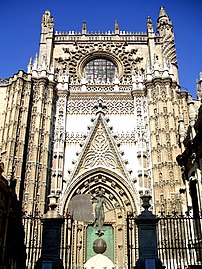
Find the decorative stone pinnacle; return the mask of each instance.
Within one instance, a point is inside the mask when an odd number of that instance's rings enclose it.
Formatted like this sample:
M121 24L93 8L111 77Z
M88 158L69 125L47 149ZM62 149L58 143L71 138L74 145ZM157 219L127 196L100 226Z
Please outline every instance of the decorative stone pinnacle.
M115 20L115 33L118 34L119 34L119 27L118 20Z
M86 34L87 30L86 24L86 20L84 20L82 26L82 34Z
M154 33L154 31L152 21L150 17L151 16L148 16L147 21L147 28L149 33Z

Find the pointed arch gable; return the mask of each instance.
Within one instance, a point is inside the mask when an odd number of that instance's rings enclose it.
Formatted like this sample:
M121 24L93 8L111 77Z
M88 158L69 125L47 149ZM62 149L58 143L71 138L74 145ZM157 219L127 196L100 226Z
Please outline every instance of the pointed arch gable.
M102 114L99 114L96 119L93 127L89 135L85 144L72 173L71 174L70 181L74 181L75 177L77 177L79 173L83 173L85 170L92 169L95 167L103 166L107 167L112 170L117 171L117 173L120 173L125 177L129 178L129 175L122 158L117 148L117 146L108 128L105 120ZM102 152L102 154L99 153Z

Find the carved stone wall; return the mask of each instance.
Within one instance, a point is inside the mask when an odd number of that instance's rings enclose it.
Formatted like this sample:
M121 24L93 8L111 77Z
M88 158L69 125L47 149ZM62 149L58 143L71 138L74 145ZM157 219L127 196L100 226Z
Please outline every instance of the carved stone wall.
M83 75L82 73L84 65L87 61L93 57L99 57L104 57L112 59L117 65L119 72L120 78L124 73L125 78L122 80L127 79L126 77L131 75L132 69L137 63L142 63L143 57L138 55L138 49L130 46L123 40L115 42L107 42L109 41L101 42L88 42L86 45L85 42L80 41L73 44L69 42L64 42L67 44L61 48L60 43L55 43L59 46L56 46L55 53L56 68L58 68L58 72L64 71L68 68L70 76L77 76L81 79Z
M4 113L3 127L1 130L1 150L3 153L2 159L5 164L4 174L9 181L13 179L17 180L17 184L16 189L18 197L19 198L21 191L22 170L25 140L28 124L28 118L30 97L31 77L26 75L21 71L12 78L7 86L6 99L6 109Z
M155 84L147 84L150 120L150 127L151 141L154 185L154 189L156 200L156 208L157 212L162 210L167 212L174 211L181 211L182 207L182 201L180 201L180 196L179 191L181 184L181 174L175 158L180 151L178 144L178 122L181 110L181 105L177 93L177 84L172 82L171 80L157 80Z
M72 114L89 114L91 115L95 113L95 108L94 110L95 103L99 98L103 98L102 99L105 104L107 108L106 110L106 114L110 115L111 114L133 114L134 112L134 106L133 101L130 95L121 95L123 96L113 94L109 95L105 95L102 93L103 94L95 95L79 95L81 96L75 95L71 96L68 102L67 113Z
M52 167L52 151L53 133L55 109L55 103L56 99L55 92L55 88L56 84L47 80L49 79L40 78L34 80L32 91L33 97L30 113L30 122L28 144L27 152L26 169L25 179L24 186L23 209L27 214L31 214L36 215L40 213L44 214L47 204L47 196L50 191L50 178Z

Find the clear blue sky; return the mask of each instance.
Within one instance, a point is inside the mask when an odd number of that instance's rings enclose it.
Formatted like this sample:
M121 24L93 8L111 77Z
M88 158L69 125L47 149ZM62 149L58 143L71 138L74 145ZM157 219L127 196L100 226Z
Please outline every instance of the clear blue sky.
M195 96L195 83L200 71L202 71L202 0L167 0L162 1L158 0L102 0L98 1L88 0L0 0L0 11L1 9L0 24L1 33L0 38L0 77L3 78L9 77L16 73L21 69L26 71L28 62L30 57L34 57L39 48L40 30L41 17L45 10L49 9L54 18L55 26L55 30L62 31L80 31L84 18L87 22L87 29L90 31L106 31L114 29L114 21L118 19L120 30L131 31L142 31L146 32L146 24L147 16L151 17L155 28L159 12L160 6L165 6L166 11L173 23L174 27L180 78L180 85Z

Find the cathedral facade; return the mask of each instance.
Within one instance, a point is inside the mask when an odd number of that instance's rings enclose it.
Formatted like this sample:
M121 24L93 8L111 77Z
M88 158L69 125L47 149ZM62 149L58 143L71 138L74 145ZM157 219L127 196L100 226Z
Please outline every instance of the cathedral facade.
M185 205L184 197L179 191L182 184L180 168L177 163L176 158L181 152L178 130L180 119L184 119L185 128L189 125L190 115L189 110L193 105L187 92L180 90L173 26L163 6L160 10L155 33L151 18L147 17L147 29L146 33L121 31L116 20L113 32L88 33L86 21L82 24L82 31L78 33L71 31L66 33L54 31L54 21L49 11L45 12L42 18L39 54L29 64L27 72L20 71L8 80L1 81L2 106L1 125L1 158L4 165L4 176L8 181L16 183L16 192L25 216L42 216L47 212L49 194L57 196L58 211L62 216L73 214L71 209L73 198L83 194L94 199L101 192L106 204L104 208L104 230L111 250L108 255L114 264L125 267L127 263L127 242L126 219L128 215L140 213L140 202L139 193L149 193L152 197L152 209L154 213L176 211L181 212ZM92 255L89 245L94 239L93 225L94 217L87 219L87 211L85 220L78 220L75 226L73 255L74 263L82 266ZM85 210L80 202L81 210Z

